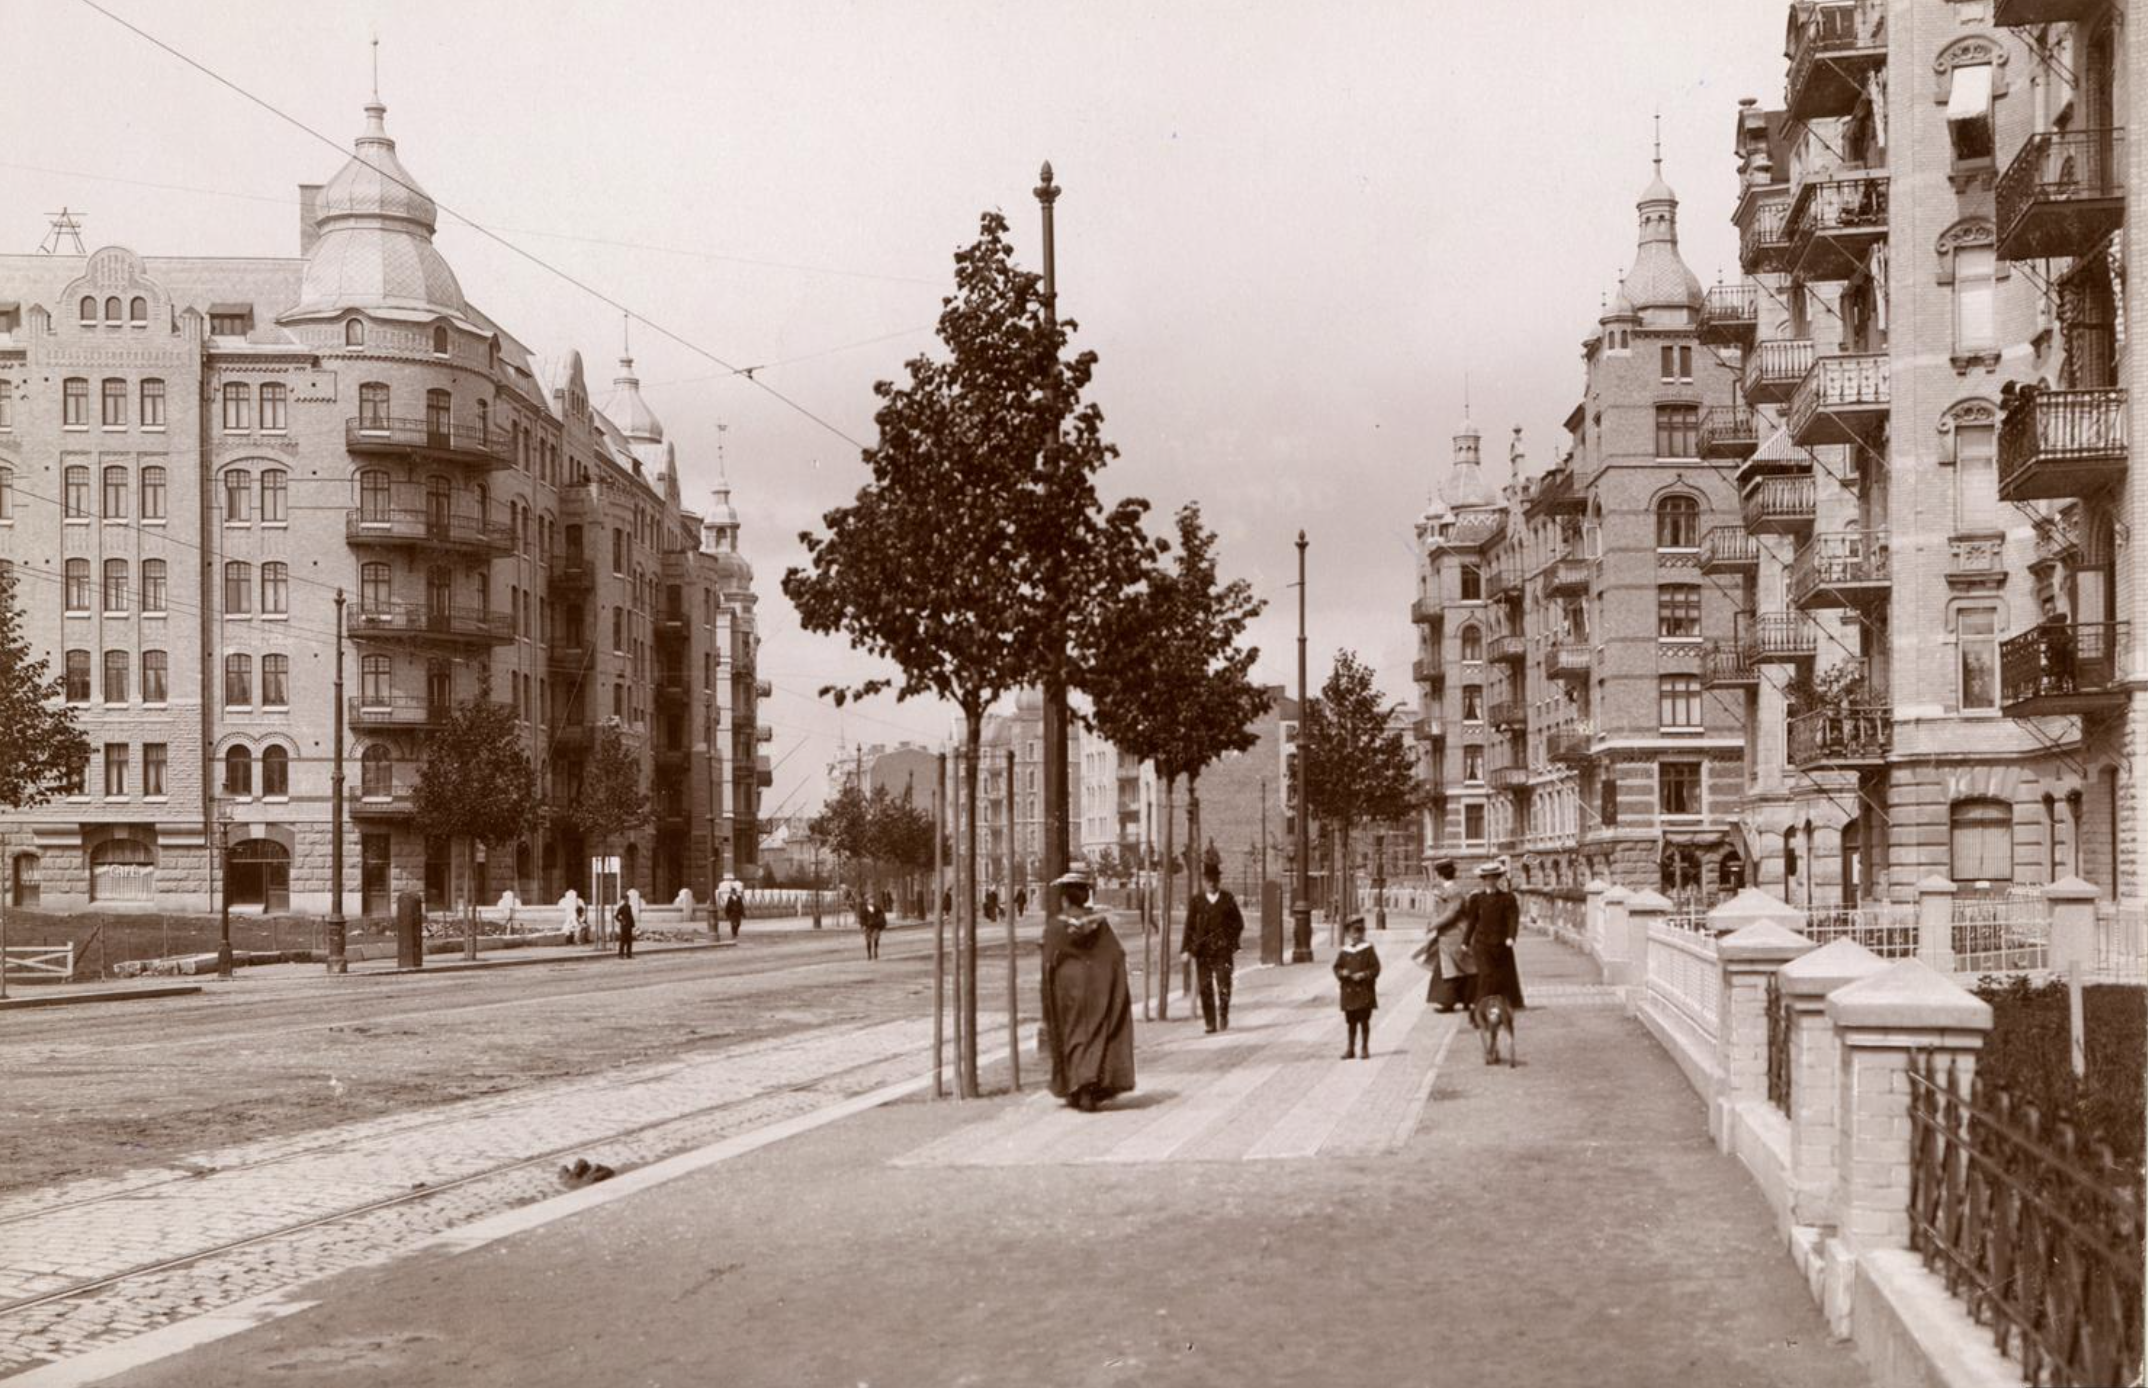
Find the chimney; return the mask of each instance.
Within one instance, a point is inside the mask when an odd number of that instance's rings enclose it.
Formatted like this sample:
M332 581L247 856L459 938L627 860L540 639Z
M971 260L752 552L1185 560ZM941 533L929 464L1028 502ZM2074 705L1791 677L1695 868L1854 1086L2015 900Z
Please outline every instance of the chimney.
M308 254L318 239L318 217L317 204L322 185L302 183L299 187L299 216L300 252L302 256Z

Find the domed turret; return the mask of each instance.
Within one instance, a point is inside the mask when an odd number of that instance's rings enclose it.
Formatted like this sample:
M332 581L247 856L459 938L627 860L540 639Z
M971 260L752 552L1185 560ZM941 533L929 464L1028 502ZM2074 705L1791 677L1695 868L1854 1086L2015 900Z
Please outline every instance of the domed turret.
M466 303L454 274L431 241L437 225L437 207L400 162L384 124L385 108L377 99L365 107L366 128L356 141L353 157L319 193L315 202L317 238L306 253L297 315L350 308L398 310L425 315L466 316Z
M664 439L664 427L642 397L631 356L621 356L620 361L620 374L613 379L614 391L601 406L602 412L616 424L628 440L634 444L661 443Z
M1441 490L1441 499L1449 510L1488 506L1495 500L1481 473L1481 432L1467 418L1453 439L1453 455L1449 475Z
M1637 204L1639 216L1639 244L1633 268L1621 285L1632 306L1649 326L1678 326L1695 322L1704 298L1699 278L1684 264L1678 248L1676 221L1678 198L1663 178L1659 155L1653 177Z

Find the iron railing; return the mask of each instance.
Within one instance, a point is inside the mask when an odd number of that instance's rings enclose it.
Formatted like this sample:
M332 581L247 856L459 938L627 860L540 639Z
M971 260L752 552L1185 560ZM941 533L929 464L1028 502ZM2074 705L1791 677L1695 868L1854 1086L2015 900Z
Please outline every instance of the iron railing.
M1424 595L1412 600L1411 609L1412 621L1419 624L1428 624L1439 620L1443 611L1443 605L1436 599Z
M2073 623L2052 619L2002 642L2000 657L2002 704L2025 704L2044 699L2067 699L2119 693L2128 629L2127 623Z
M1857 265L1864 241L1884 235L1887 228L1890 184L1884 172L1811 179L1801 185L1791 205L1788 232L1793 257L1810 279L1844 280ZM1833 242L1840 253L1829 256L1814 256L1816 247Z
M1794 1022L1786 999L1780 990L1778 974L1769 972L1766 986L1767 1042L1767 1100L1787 1117L1793 1113L1791 1049L1791 1038Z
M1413 680L1418 683L1429 683L1440 679L1444 673L1444 666L1442 658L1421 656L1412 661L1411 671Z
M1759 299L1757 286L1750 284L1730 285L1720 284L1707 291L1701 315L1700 333L1704 341L1716 340L1734 342L1750 334L1757 324Z
M355 638L398 636L501 643L515 639L511 614L464 606L439 606L415 602L385 602L360 606L351 618L351 635Z
M1812 524L1815 513L1815 482L1810 475L1797 476L1771 476L1758 479L1747 486L1741 499L1742 516L1746 529L1754 533L1781 533Z
M1759 675L1742 641L1710 638L1704 642L1702 657L1702 682L1706 687L1757 684Z
M1486 600L1495 602L1507 597L1520 595L1522 583L1520 572L1503 564L1487 567L1482 574L1483 592Z
M1527 639L1523 635L1504 633L1491 637L1486 643L1487 656L1494 661L1525 661L1527 657Z
M353 452L412 451L432 456L467 462L490 468L512 465L511 438L506 433L445 420L358 416L346 420L346 449Z
M1757 343L1747 355L1744 363L1743 392L1748 404L1783 403L1808 373L1815 358L1815 345L1810 339L1775 339Z
M429 728L445 722L455 706L449 702L436 702L421 695L392 695L376 698L355 695L347 700L347 722L352 728L371 727Z
M1916 957L1918 929L1915 907L1905 904L1869 903L1857 906L1809 907L1801 932L1819 946L1844 938L1861 945L1882 959L1897 960Z
M2032 27L2047 24L2070 22L2086 19L2102 8L2106 0L1997 0L1993 12L1993 23L2006 27Z
M1546 735L1546 756L1553 762L1569 764L1584 762L1590 759L1594 733L1591 726L1584 724L1554 730Z
M585 555L574 554L555 558L549 581L553 588L565 590L581 590L593 587L596 573L595 561Z
M1547 648L1544 664L1544 674L1551 679L1587 678L1592 670L1592 655L1590 647L1584 643L1573 641L1561 641Z
M1956 973L1981 975L2038 971L2049 967L2049 906L2039 887L2025 886L1998 892L1960 892L1951 900L1950 943Z
M1989 1327L1995 1347L2019 1363L2025 1383L2040 1385L2104 1385L2137 1382L2142 1359L2143 1182L2139 1168L2121 1168L2104 1143L2085 1147L2069 1124L2056 1123L2047 1131L2039 1110L1977 1075L1965 1086L1955 1065L1923 1050L1910 1065L1910 1244L1976 1323Z
M1562 594L1585 593L1589 587L1593 566L1589 560L1576 556L1565 556L1558 559L1543 572L1540 582L1540 592L1545 597L1554 597Z
M1818 533L1796 551L1790 571L1789 586L1793 603L1801 607L1846 588L1862 585L1887 585L1890 580L1890 535L1883 530L1857 530Z
M1757 538L1738 526L1716 526L1703 533L1698 564L1703 573L1755 567L1758 563L1759 549Z
M2148 907L2098 903L2096 920L2096 958L2093 975L2101 981L2148 986Z
M1804 121L1848 115L1862 92L1858 79L1865 66L1884 60L1884 10L1863 0L1820 0L1809 7L1792 37L1791 65L1786 84L1786 105L1793 119Z
M1833 354L1817 358L1790 401L1788 424L1792 438L1802 445L1854 442L1868 432L1865 421L1883 419L1891 401L1891 373L1886 353Z
M1749 665L1787 659L1811 659L1816 652L1816 630L1811 620L1802 613L1741 614L1739 621L1739 638L1744 662Z
M1703 458L1748 457L1758 446L1760 421L1755 411L1748 406L1713 406L1703 410L1700 418L1697 448Z
M507 523L494 521L468 511L417 507L357 508L346 512L346 540L354 544L420 544L445 549L467 550L488 556L505 556L514 552L516 541L514 529Z
M1527 713L1526 705L1516 700L1501 700L1491 704L1487 711L1489 724L1500 731L1526 727Z
M1892 717L1887 704L1877 703L1811 710L1788 720L1788 749L1790 764L1800 768L1884 760L1891 747Z
M2121 474L2128 455L2127 392L2121 387L2073 390L2031 389L2019 392L2002 419L1998 442L1998 483L2002 499L2023 500L2072 496Z
M2013 260L2076 256L2093 246L2122 220L2126 154L2123 129L2050 131L2032 136L1998 181L1995 198L1999 253Z
M1751 219L1740 230L1740 265L1748 274L1785 270L1788 251L1787 223L1790 206L1790 191L1787 185L1778 185L1759 194Z

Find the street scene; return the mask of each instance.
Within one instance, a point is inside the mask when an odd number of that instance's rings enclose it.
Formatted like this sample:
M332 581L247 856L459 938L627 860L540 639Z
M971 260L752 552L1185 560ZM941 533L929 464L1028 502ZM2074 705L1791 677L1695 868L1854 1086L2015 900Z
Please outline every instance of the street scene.
M2130 210L2148 179L2148 37L2124 0L1721 0L1615 15L1584 4L695 6L372 0L308 14L231 1L50 0L9 14L11 150L0 158L0 1381L24 1384L1668 1384L1979 1388L2147 1385L2148 1160L2148 592L2130 440L2148 437L2147 266Z

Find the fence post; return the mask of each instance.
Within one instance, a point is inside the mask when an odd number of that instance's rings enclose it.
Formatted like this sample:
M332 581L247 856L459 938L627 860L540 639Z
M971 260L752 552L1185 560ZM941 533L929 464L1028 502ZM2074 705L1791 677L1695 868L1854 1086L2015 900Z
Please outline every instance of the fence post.
M2099 889L2079 877L2070 876L2044 887L2042 894L2049 906L2049 943L2047 965L2056 974L2064 977L2072 963L2078 961L2084 973L2093 971L2097 964L2097 950L2095 904Z
M1618 984L1628 982L1623 973L1628 942L1627 927L1628 906L1633 895L1620 886L1612 883L1602 896L1602 933L1595 943L1597 957L1605 981Z
M1837 1149L1838 1241L1829 1253L1823 1305L1837 1334L1849 1334L1855 1258L1862 1253L1908 1248L1910 1168L1913 1156L1910 1065L1918 1051L1931 1051L1939 1065L1962 1064L1965 1082L1992 1023L1992 1008L1922 961L1903 960L1831 992L1824 1006L1837 1038L1840 1130Z
M1645 994L1647 986L1650 926L1664 920L1672 911L1673 903L1661 894L1645 890L1630 896L1624 904L1624 935L1620 982L1634 989L1636 1001Z
M1605 897L1611 889L1608 883L1600 879L1591 879L1584 888L1583 928L1583 944L1587 953L1600 961L1603 956L1603 949L1605 914Z
M1937 973L1950 974L1955 967L1952 924L1954 899L1957 889L1953 881L1933 875L1916 883L1917 936L1916 957Z
M1836 1224L1838 1046L1825 1006L1827 995L1845 985L1886 969L1886 962L1858 941L1838 939L1784 964L1777 973L1778 987L1791 1019L1790 1179L1792 1219L1798 1225Z
M1739 916L1730 914L1747 892L1709 913L1710 924L1718 929L1717 951L1720 976L1717 1035L1717 1056L1720 1087L1709 1116L1721 1151L1729 1153L1736 1147L1735 1111L1743 1104L1767 1104L1769 1024L1767 982L1782 966L1814 949L1813 942L1777 919L1763 917L1723 935L1721 922L1734 922Z

